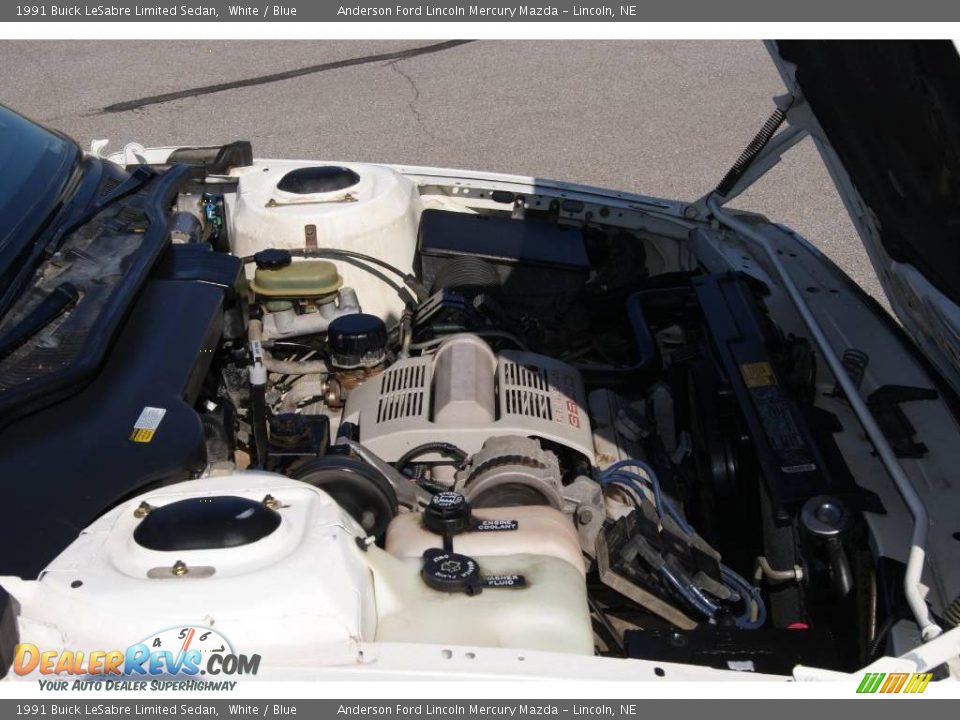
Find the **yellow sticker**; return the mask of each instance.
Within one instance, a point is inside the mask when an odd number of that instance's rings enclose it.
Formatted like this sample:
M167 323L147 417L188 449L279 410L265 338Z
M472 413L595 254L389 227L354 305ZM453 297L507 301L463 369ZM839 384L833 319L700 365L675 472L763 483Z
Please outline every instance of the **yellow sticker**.
M750 388L769 387L777 384L776 378L772 367L769 362L765 362L747 363L740 366L741 373L747 386Z
M147 443L151 442L166 412L166 409L146 406L142 411L135 422L133 429L129 437L131 441L139 443Z

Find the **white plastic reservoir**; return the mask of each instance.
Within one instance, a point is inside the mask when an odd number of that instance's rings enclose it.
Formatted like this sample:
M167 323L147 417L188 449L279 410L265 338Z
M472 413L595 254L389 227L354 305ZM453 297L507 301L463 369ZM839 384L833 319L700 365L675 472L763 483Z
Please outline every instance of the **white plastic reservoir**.
M477 595L438 592L427 587L420 578L421 560L414 558L399 560L384 552L369 552L367 560L373 572L378 617L376 641L480 646L593 655L593 634L584 580L580 572L568 562L554 557L519 554L500 557L474 557L483 575L524 575L526 587L511 589L485 589Z
M524 506L475 509L472 516L479 521L515 521L515 530L466 532L454 536L454 551L476 559L482 575L524 575L526 586L514 589L485 589L479 595L449 594L429 589L419 576L424 550L442 547L442 538L424 528L421 513L398 514L387 529L386 555L373 552L366 554L374 576L378 618L376 636L379 641L445 643L586 654L593 653L593 631L587 602L584 565L577 533L569 517L548 506Z
M480 508L473 510L473 517L479 521L515 521L515 530L506 531L466 532L456 536L455 545L457 552L473 557L514 555L521 554L553 557L567 562L583 576L586 572L577 531L569 516L549 506L518 506L498 508ZM386 551L400 558L420 558L426 549L442 547L442 537L425 528L421 513L401 513L391 522L386 534Z
M234 254L248 256L267 248L302 250L312 247L349 250L376 257L407 273L411 272L416 248L419 220L422 207L417 187L413 181L387 167L367 164L311 161L257 160L253 166L234 170L239 179L236 196L226 196L228 229ZM404 306L396 292L375 276L347 262L333 259L345 285L356 289L363 311L379 316L389 323L399 318ZM396 283L400 278L387 273Z

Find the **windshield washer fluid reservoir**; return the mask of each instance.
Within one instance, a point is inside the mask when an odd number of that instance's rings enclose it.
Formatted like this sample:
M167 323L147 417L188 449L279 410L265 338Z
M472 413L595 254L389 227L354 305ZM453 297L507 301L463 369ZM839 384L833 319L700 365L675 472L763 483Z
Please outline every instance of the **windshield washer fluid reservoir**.
M454 542L457 552L473 557L489 557L521 554L552 557L567 562L583 576L586 572L577 532L569 516L549 506L516 506L497 508L479 508L472 511L472 516L478 523L501 524L514 523L514 529L503 531L468 531L455 535ZM427 548L442 548L444 538L425 528L422 513L402 513L392 520L386 534L386 550L394 556L402 558L419 558Z
M576 530L567 516L547 505L477 509L469 513L471 528L447 537L453 547L442 550L444 538L427 528L424 513L403 513L394 518L386 532L386 554L372 551L366 554L375 580L378 620L377 637L378 641L442 643L591 654L593 650L593 633L587 601L584 564ZM452 552L440 566L474 559L481 577L522 575L521 585L486 587L475 593L436 589L420 575L427 552Z
M377 641L508 648L593 655L593 633L584 579L580 571L568 562L555 557L523 554L474 558L483 576L523 575L525 586L512 588L487 588L474 595L442 592L427 587L420 575L422 560L417 558L400 559L372 547L366 558L372 570L377 601Z
M291 250L344 249L376 257L407 273L412 273L419 220L422 207L417 186L413 181L385 166L364 164L269 160L257 160L253 166L234 170L239 180L236 194L226 196L228 230L234 254L245 257L267 248L281 248ZM364 311L380 317L390 324L401 316L403 303L396 292L376 277L353 264L326 257L334 262L345 286L355 288ZM253 263L247 266L247 273L253 274ZM388 273L395 282L400 279Z

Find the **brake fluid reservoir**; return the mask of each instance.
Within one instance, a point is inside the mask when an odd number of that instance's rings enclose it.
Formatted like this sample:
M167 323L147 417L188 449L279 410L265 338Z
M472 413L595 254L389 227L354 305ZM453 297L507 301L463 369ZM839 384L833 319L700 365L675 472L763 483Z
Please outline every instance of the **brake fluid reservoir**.
M226 195L227 225L233 253L246 257L266 248L281 248L291 250L344 249L376 257L407 273L412 273L421 205L418 189L413 181L385 166L351 163L320 163L300 161L258 160L251 166L234 170L239 180L236 195ZM329 258L334 262L345 286L354 287L365 311L380 317L389 323L399 318L404 306L397 293L380 279L351 263Z
M271 262L262 258L266 253L255 255L256 267L250 287L256 295L267 299L286 298L314 298L330 296L341 287L342 281L334 264L325 260L304 260L294 264L290 259Z

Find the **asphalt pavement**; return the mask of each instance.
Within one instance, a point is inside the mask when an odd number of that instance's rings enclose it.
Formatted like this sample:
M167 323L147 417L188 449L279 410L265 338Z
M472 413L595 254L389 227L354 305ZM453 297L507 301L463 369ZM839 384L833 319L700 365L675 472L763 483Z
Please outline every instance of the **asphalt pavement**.
M113 150L132 140L147 145L217 144L249 138L257 156L386 162L497 171L591 184L676 199L696 199L714 186L773 110L772 98L785 89L761 42L754 41L478 41L463 43L428 41L317 41L0 41L1 102L88 145L92 139L110 138ZM880 299L883 294L815 148L807 139L761 182L733 204L791 226L818 246L869 292Z

